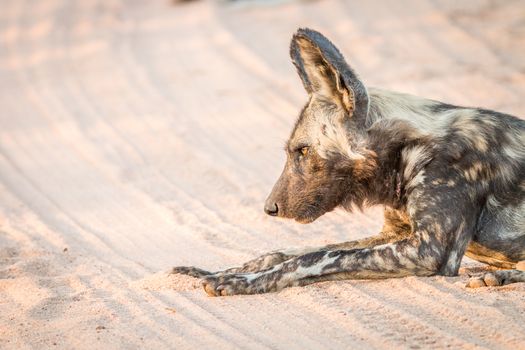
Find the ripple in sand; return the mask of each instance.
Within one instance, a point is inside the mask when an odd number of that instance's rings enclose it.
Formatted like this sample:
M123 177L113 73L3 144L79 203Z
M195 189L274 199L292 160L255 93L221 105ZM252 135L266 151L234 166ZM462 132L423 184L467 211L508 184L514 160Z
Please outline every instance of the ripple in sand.
M186 291L191 291L202 288L199 279L184 275L176 274L172 274L165 272L159 272L154 274L133 282L130 285L137 288L154 291L163 290Z

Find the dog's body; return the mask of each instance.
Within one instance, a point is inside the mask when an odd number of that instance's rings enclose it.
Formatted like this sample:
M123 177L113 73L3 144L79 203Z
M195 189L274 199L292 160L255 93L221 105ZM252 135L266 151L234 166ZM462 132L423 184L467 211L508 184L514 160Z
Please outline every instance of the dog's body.
M204 278L204 289L211 295L253 294L274 291L287 287L334 279L383 278L409 276L456 275L464 255L497 267L514 269L519 261L525 260L525 121L509 115L480 109L464 108L411 96L374 89L367 90L332 43L318 32L306 29L299 30L292 40L291 55L310 98L301 115L287 144L288 159L284 170L266 203L265 210L269 215L285 217L308 223L339 206L349 209L382 203L385 207L385 223L381 234L376 237L313 249L273 252L249 262L239 268L213 273L193 268L178 267L173 271ZM501 270L470 282L472 286L506 284L525 280L525 271Z

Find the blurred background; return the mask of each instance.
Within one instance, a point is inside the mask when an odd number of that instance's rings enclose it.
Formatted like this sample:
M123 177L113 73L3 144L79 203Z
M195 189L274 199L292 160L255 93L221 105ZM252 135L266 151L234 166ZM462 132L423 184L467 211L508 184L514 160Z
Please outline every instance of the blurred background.
M264 216L263 203L284 164L283 146L307 96L289 58L287 45L298 27L309 27L321 31L336 44L366 85L405 92L460 105L483 107L522 116L525 109L525 2L519 0L491 1L457 1L453 0L355 1L332 0L304 1L255 1L81 0L0 1L0 242L5 258L1 266L15 278L34 276L35 265L24 265L23 258L56 267L37 271L46 276L85 276L82 283L101 288L100 296L132 301L136 297L118 286L175 265L194 265L213 270L239 264L269 250L293 246L320 245L374 234L382 225L381 209L375 208L351 215L336 210L308 226ZM60 297L57 286L36 285L35 289ZM275 337L286 336L277 324L268 323ZM118 315L121 310L116 306L111 311Z

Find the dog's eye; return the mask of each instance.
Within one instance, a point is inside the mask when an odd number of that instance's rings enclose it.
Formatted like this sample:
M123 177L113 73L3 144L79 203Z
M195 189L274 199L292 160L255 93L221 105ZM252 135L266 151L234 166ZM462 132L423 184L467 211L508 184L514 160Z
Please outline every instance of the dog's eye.
M305 146L306 147L302 147L300 150L300 154L304 157L307 156L309 149L309 148Z

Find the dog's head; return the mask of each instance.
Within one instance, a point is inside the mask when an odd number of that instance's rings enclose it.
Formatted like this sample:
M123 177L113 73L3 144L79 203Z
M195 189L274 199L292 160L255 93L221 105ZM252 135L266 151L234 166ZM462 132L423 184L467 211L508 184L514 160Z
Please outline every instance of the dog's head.
M366 89L335 46L321 34L309 29L300 29L292 38L290 50L291 57L305 88L309 95L309 99L300 116L286 145L287 160L283 171L267 200L265 206L265 212L270 215L291 218L303 223L311 222L327 212L342 204L352 201L352 195L361 192L360 184L370 177L374 167L373 159L363 145L365 134L365 123L369 106L369 101Z

